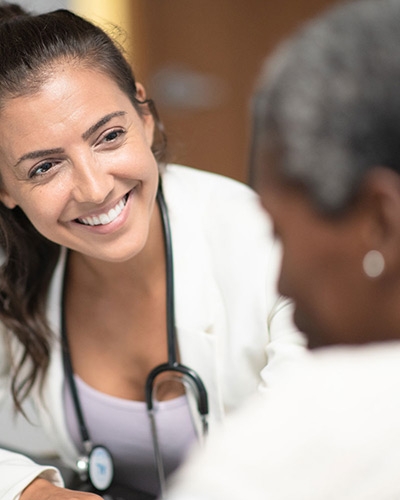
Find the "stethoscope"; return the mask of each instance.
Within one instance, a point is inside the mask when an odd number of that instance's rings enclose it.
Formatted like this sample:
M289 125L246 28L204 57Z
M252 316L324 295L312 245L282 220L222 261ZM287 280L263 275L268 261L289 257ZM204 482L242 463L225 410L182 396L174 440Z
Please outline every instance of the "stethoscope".
M177 359L177 345L175 324L174 283L172 241L168 213L160 179L157 194L157 201L160 211L162 222L166 262L166 294L168 358L166 363L156 366L148 375L145 386L145 395L147 411L150 421L154 452L155 464L159 480L161 499L164 495L166 479L157 430L153 395L155 387L156 378L162 373L171 372L179 375L179 380L187 388L192 390L195 397L197 407L201 420L201 434L206 437L208 430L208 395L204 384L199 375L192 369L180 363ZM68 343L64 303L65 305L66 280L64 275L61 309L61 334L64 347L63 352L64 369L71 393L84 449L84 455L79 457L76 464L80 475L83 480L88 480L97 491L105 491L112 483L114 475L114 467L112 455L104 445L94 445L91 441L84 417L73 373L73 368Z

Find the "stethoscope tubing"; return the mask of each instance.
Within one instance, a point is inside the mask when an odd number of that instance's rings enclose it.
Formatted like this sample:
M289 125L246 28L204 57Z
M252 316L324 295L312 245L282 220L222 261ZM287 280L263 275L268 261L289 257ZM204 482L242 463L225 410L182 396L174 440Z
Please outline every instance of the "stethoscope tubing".
M162 188L161 178L157 195L157 201L160 209L163 231L165 247L166 269L166 291L167 325L168 361L153 368L147 377L145 387L145 393L147 410L151 425L155 462L159 479L160 493L160 499L164 498L166 486L165 472L164 468L158 435L153 402L153 393L156 378L162 373L169 372L179 373L196 389L196 395L197 407L201 417L203 434L206 435L208 430L208 424L207 420L208 410L208 398L206 389L203 382L197 373L177 360L177 350L175 313L174 292L174 274L173 261L172 238L167 207L165 201Z
M172 240L167 207L164 197L160 177L157 195L157 201L161 216L165 249L166 267L166 297L167 319L167 337L168 361L153 368L147 377L145 387L145 394L147 411L150 419L156 465L159 479L162 499L165 486L165 476L154 413L153 392L157 376L165 372L174 372L182 375L183 379L189 383L196 393L197 408L202 420L203 434L207 434L208 427L207 418L209 409L207 391L203 382L198 374L190 368L177 361L177 346L175 324L174 279ZM66 280L64 275L61 305L61 333L63 344L63 359L65 372L70 389L77 418L82 442L87 456L91 453L93 447L83 413L74 376L68 341L65 308ZM80 458L81 463L88 463L88 456ZM67 263L65 271L67 273Z

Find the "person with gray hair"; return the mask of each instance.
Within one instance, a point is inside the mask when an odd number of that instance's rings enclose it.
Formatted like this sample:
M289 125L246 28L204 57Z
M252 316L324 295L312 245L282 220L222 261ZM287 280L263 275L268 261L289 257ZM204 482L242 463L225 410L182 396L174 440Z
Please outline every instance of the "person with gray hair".
M398 2L394 1L390 8L383 7L379 13L380 23L374 20L381 3L367 1L360 4L352 3L311 24L292 40L283 43L272 60L268 61L260 75L259 89L254 98L254 114L258 124L255 134L255 141L261 140L260 149L274 148L273 142L279 139L279 146L282 153L281 168L288 178L300 181L306 186L319 208L330 212L339 211L348 204L367 170L379 163L394 169L398 166L399 145L398 134L400 119L400 98L398 90L398 82L400 78L398 18L391 11L397 9Z
M295 371L288 369L268 396L254 401L233 416L219 436L209 441L207 451L193 456L170 483L168 500L240 500L247 498L254 500L386 500L400 498L398 466L400 459L400 399L398 385L400 378L400 153L400 2L396 0L355 0L335 7L309 22L280 46L265 63L253 101L253 136L251 166L251 179L273 221L276 236L282 244L283 254L278 285L280 293L294 300L294 322L306 334L311 353Z

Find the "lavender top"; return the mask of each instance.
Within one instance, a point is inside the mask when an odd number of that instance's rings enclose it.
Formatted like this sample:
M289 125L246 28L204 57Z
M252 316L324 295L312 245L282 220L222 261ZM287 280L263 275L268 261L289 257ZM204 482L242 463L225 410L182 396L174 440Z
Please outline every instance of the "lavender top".
M115 480L128 486L155 494L159 493L158 479L155 467L153 445L150 424L145 403L118 398L100 392L87 385L80 377L75 376L76 383L82 409L91 440L94 445L103 445L107 447L114 458L115 473ZM167 476L179 466L196 438L195 430L186 395L174 399L157 403L156 412L156 419L159 438L165 471ZM65 383L64 394L65 411L67 427L71 437L77 448L83 452L82 442L75 410L69 386Z

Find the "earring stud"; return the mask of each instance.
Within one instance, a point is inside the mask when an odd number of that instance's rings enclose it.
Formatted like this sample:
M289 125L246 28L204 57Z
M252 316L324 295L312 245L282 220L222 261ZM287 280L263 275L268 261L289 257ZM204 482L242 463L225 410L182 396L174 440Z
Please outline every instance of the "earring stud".
M384 270L385 266L385 261L382 253L376 250L371 250L364 255L363 264L363 269L365 274L370 278L376 278L380 276Z

